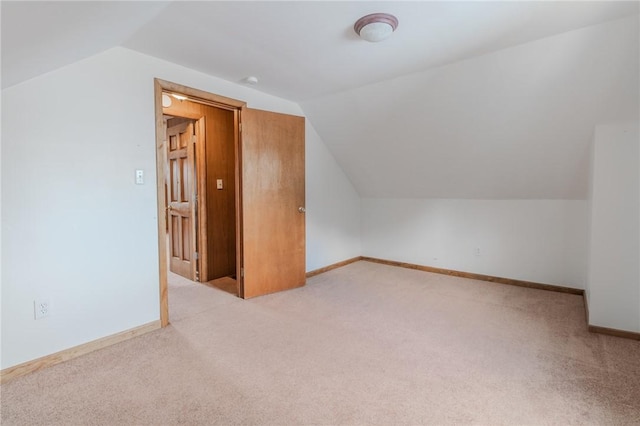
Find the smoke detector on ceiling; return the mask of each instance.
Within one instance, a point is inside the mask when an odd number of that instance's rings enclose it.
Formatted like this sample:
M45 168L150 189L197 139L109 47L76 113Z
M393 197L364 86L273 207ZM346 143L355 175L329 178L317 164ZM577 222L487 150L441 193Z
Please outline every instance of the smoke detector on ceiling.
M258 82L258 78L254 76L248 76L242 81L246 84L251 85L256 85Z

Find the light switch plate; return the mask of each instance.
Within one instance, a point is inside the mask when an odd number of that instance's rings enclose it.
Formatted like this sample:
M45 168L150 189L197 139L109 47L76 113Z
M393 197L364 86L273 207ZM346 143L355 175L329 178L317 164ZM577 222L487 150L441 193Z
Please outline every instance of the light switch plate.
M222 190L223 188L223 180L221 179L217 179L217 188L218 190Z

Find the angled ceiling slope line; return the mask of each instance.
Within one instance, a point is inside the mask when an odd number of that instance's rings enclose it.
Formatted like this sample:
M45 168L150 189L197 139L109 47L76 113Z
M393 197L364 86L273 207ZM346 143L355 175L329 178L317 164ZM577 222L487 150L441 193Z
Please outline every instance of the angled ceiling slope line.
M2 89L11 86L94 55L113 47L119 46L143 25L153 19L167 7L170 2L162 1L110 1L106 2L76 1L69 2L47 1L2 1L0 5L1 9L2 71Z
M573 31L421 72L302 102L301 107L362 197L385 198L562 199L585 199L587 195L590 146L594 126L599 123L636 120L640 112L639 19L637 15Z

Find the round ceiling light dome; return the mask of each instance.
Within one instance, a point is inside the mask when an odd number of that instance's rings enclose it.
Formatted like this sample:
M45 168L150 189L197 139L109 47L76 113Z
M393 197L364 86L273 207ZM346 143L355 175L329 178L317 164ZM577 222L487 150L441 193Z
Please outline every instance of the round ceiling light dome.
M362 38L370 42L379 42L389 37L394 32L398 25L398 19L392 15L384 13L374 13L363 17L356 21L354 28L355 32Z

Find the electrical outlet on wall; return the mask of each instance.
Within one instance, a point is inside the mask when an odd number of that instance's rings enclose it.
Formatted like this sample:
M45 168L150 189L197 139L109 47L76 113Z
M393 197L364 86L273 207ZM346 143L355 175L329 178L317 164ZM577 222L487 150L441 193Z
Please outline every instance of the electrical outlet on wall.
M42 298L34 301L34 317L36 320L48 316L50 313L51 304L48 298Z
M481 249L478 247L476 247L475 250L475 254L476 256L480 256L481 254Z

